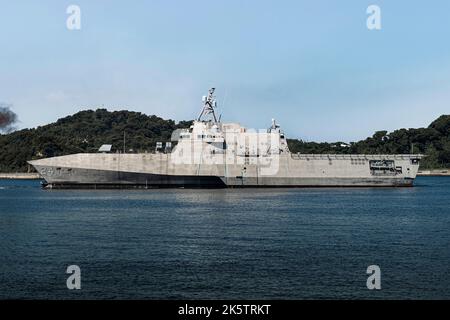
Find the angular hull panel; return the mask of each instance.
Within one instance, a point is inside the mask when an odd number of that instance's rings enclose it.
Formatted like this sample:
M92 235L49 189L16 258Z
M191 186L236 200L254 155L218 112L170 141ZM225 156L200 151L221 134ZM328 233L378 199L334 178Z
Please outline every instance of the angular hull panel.
M413 186L414 178L404 177L321 177L299 176L283 177L273 176L269 177L235 176L193 175L179 175L121 171L93 169L59 167L33 164L37 170L46 181L46 187L58 189L77 188L108 189L141 188L177 188L181 187L190 188L241 188L264 187L268 188L279 187L408 187Z
M225 188L226 186L220 178L213 176L177 176L157 174L142 173L118 171L114 171L91 169L72 169L73 173L67 174L60 168L61 174L54 175L52 179L46 179L47 183L44 185L48 188L62 189L79 188L102 189L150 188L179 187L196 188ZM57 171L57 168L51 167L41 167L41 172L43 168L47 172Z

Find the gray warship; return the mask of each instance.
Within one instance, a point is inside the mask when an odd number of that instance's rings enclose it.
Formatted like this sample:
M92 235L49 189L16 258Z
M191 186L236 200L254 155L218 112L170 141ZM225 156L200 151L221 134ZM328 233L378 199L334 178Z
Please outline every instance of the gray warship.
M372 155L364 154L302 154L290 152L285 135L273 118L270 128L263 130L250 130L236 123L222 123L216 114L217 103L213 87L202 100L203 106L199 116L188 129L178 130L173 133L171 142L166 143L166 148L162 149L162 142L158 143L154 151L146 153L111 153L109 147L101 148L95 153L81 153L29 161L45 181L43 185L47 188L151 188L174 187L201 188L253 187L411 187L418 172L420 159L424 156L417 154Z

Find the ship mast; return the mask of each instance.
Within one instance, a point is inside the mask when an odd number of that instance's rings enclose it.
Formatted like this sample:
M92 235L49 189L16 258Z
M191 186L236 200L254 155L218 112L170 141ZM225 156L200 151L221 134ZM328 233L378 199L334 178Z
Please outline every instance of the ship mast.
M205 116L211 114L214 120L214 122L218 122L216 116L214 108L217 107L217 102L214 95L215 89L216 88L211 88L208 93L208 96L204 96L202 100L203 102L203 108L200 114L197 119L197 121L201 121L202 116Z

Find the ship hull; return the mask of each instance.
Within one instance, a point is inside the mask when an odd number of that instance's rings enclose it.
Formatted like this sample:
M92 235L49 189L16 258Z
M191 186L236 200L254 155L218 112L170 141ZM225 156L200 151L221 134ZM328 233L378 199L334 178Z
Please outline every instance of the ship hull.
M252 163L244 157L244 162L222 163L184 164L177 163L167 154L77 154L30 161L45 181L46 188L135 188L206 188L305 187L411 187L418 170L418 156L410 155L300 155L288 155L277 158L275 169L271 171L258 162ZM379 167L380 161L391 165L387 168Z
M55 189L113 189L154 188L178 188L182 187L191 188L225 188L226 186L219 177L211 176L178 176L157 174L141 173L121 171L114 171L90 169L77 169L75 175L66 175L62 174L58 177L46 180L45 187ZM47 167L47 172L58 168Z
M75 175L66 175L62 174L58 177L54 177L45 182L44 187L51 189L139 189L162 188L252 188L259 187L272 188L283 187L288 188L299 187L412 187L414 179L410 178L396 178L392 177L364 178L298 177L266 177L262 178L246 177L235 177L201 176L173 175L167 175L104 170L86 169L77 169ZM45 171L49 172L58 170L54 167L46 167Z

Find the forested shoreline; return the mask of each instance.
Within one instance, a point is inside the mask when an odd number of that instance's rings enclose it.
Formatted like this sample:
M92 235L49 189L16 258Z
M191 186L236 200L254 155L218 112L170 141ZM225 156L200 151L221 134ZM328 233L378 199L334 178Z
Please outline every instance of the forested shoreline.
M166 120L156 116L130 111L109 111L104 109L81 111L73 115L62 118L51 124L30 129L24 129L5 134L0 134L0 172L27 172L30 168L27 164L27 160L84 152L94 152L103 144L113 144L113 152L123 150L124 132L126 136L126 150L133 152L146 152L154 150L157 141L170 141L172 132L177 129L189 127L192 121L181 121L177 123L172 120ZM293 153L372 154L398 154L419 153L427 155L420 167L424 169L450 168L450 115L442 115L425 128L409 129L399 129L392 132L378 131L371 136L364 140L349 143L339 142L327 143L308 142L300 139L288 139L289 148Z

